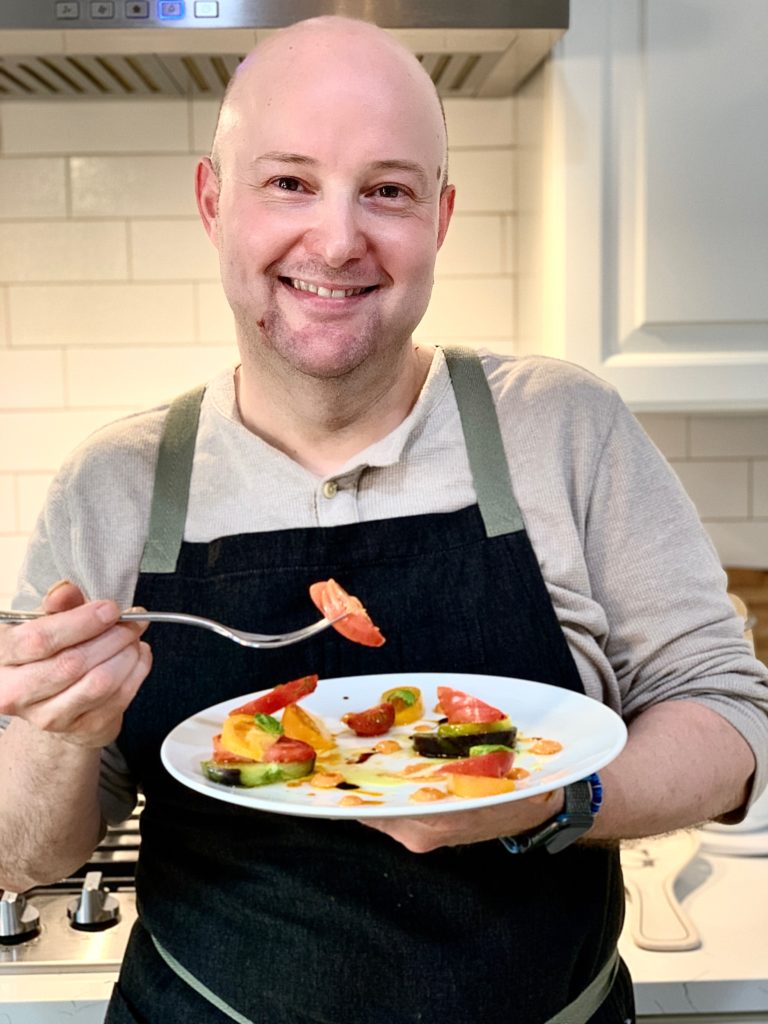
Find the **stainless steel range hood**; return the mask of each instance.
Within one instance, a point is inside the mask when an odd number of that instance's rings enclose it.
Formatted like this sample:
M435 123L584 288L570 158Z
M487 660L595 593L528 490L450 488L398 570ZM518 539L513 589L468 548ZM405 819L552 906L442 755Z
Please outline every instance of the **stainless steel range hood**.
M368 19L391 31L419 57L443 97L482 97L510 95L547 54L568 27L569 0L0 0L0 99L166 96L220 97L235 67L252 46L271 31L306 17L331 13Z

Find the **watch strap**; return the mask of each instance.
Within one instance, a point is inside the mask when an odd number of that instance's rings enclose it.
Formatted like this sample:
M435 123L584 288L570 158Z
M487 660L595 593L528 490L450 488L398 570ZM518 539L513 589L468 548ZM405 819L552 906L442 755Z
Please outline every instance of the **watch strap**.
M501 837L500 841L508 852L516 854L525 853L542 846L552 853L558 852L570 845L590 829L602 803L603 790L599 776L594 773L587 778L568 785L564 789L565 801L563 810L551 819L531 831L517 836Z

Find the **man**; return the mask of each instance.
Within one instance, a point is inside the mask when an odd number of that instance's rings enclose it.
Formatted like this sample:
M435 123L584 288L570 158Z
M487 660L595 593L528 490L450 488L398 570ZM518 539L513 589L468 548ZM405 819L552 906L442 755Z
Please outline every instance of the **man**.
M472 359L414 346L411 336L429 301L434 263L453 213L444 124L435 89L414 58L372 25L332 17L301 23L270 38L242 65L223 103L211 159L200 162L196 185L202 222L219 253L223 285L235 317L242 364L209 384L203 399L148 413L105 429L70 460L54 484L25 565L18 604L41 605L50 616L0 633L0 710L13 718L0 743L2 769L0 882L18 890L65 873L86 860L107 819L126 814L137 782L146 794L138 885L140 913L107 1020L124 1021L384 1022L502 1021L616 1024L633 1019L631 984L614 956L623 899L616 840L673 830L715 817L738 819L766 779L765 671L751 658L725 594L721 569L677 483L612 390L578 369L547 360ZM601 773L606 798L586 838L554 854L542 848L511 855L564 808L565 791L465 812L355 823L261 814L199 796L173 782L159 762L159 745L171 727L202 707L312 671L324 677L397 671L471 671L541 680L603 700L624 714L631 730L625 751ZM299 648L253 654L198 631L158 627L149 650L140 625L117 623L120 606L185 610L274 632L307 622L307 585L334 575L367 604L389 640L383 648L361 649L328 632ZM190 473L158 455L164 430L195 455ZM172 528L160 536L149 508L156 474L155 500ZM485 473L478 450L498 461Z

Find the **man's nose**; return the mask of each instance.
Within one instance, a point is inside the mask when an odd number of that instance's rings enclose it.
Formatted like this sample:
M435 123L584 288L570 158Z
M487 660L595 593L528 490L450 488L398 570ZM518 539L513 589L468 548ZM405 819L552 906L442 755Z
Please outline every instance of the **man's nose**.
M339 268L352 259L359 259L365 254L367 243L361 222L361 212L354 200L340 197L335 199L327 198L320 202L316 209L316 220L307 234L306 243L310 251L321 258L327 266Z

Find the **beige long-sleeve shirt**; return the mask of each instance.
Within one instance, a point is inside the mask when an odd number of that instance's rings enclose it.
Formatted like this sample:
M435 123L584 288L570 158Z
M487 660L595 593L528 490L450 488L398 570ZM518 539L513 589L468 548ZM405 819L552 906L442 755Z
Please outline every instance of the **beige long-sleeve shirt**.
M537 357L515 358L480 352L495 400L513 485L552 602L588 694L630 719L654 703L677 698L699 700L731 722L752 746L758 765L754 795L768 781L768 670L753 657L725 590L726 577L694 508L671 470L612 387L569 363ZM231 369L209 383L201 411L185 536L186 541L205 542L221 536L278 529L337 525L405 515L458 510L476 501L456 404L442 352L438 351L420 397L407 419L387 436L359 453L330 478L319 478L247 430L238 416ZM97 432L75 451L57 474L31 540L14 606L34 609L52 582L64 577L78 584L90 598L109 597L126 607L131 604L147 528L155 460L167 405L122 420ZM122 818L133 804L132 785L114 748L104 753L103 803L109 820Z

